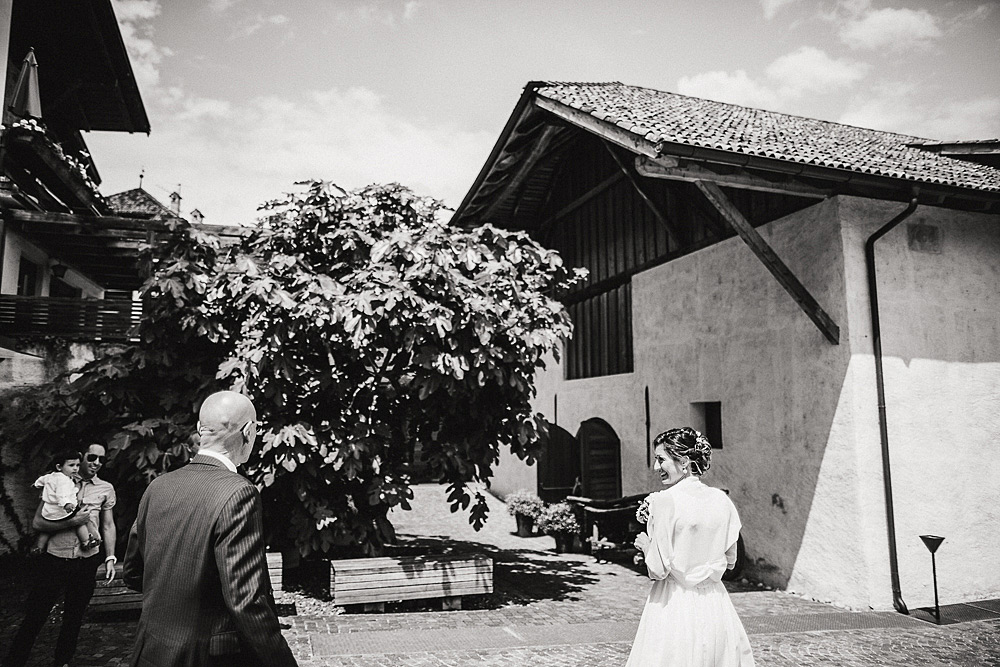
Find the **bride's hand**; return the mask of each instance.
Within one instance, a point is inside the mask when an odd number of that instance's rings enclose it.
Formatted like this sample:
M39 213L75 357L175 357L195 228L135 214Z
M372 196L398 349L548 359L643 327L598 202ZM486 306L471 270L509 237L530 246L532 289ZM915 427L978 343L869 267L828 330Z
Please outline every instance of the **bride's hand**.
M645 553L651 541L651 540L647 533L641 531L636 537L634 541L634 546L639 550Z

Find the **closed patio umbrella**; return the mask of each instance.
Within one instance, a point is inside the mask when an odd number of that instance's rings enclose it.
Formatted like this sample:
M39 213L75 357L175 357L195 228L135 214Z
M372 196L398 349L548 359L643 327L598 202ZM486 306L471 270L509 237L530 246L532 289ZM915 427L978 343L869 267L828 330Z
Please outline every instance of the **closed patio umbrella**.
M38 79L37 63L33 49L30 49L24 60L16 82L9 109L16 115L22 118L29 118L41 119L42 115Z

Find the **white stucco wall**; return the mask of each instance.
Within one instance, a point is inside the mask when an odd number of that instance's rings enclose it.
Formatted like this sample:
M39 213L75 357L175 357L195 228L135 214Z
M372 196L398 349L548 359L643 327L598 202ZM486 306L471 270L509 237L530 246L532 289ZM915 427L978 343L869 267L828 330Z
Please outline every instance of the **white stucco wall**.
M738 237L642 273L633 279L634 374L564 382L559 366L540 374L536 409L552 418L553 395L558 395L558 423L573 434L583 419L596 416L607 420L622 438L624 493L656 489L656 479L646 468L643 387L651 388L652 433L692 422L691 402L721 401L725 448L716 451L706 484L728 488L742 515L751 575L768 583L853 608L892 608L874 366L864 253L865 238L904 208L903 204L838 196L758 229L841 329L841 344L831 345ZM992 564L1000 550L1000 409L1000 219L921 206L908 222L938 225L944 238L939 254L909 250L905 223L878 242L880 295L897 538L903 596L910 608L932 604L929 557L918 537L922 532L945 535L938 568L943 603L1000 596L1000 574ZM535 470L505 459L499 468L496 487L535 488Z
M876 249L889 442L902 599L910 608L933 605L930 557L918 535L937 534L947 538L937 554L940 597L942 604L1000 597L1000 573L995 565L1000 548L1000 353L1000 217L920 206L909 219L877 242ZM858 368L859 459L871 460L879 455L874 375L863 251L865 238L902 209L900 205L844 197L841 207L854 327L851 342ZM891 602L885 533L874 532L867 546L882 554L872 566L872 606L887 608ZM936 252L917 251L908 246L908 224L932 225L938 228L942 243ZM867 496L882 501L881 470L871 470Z

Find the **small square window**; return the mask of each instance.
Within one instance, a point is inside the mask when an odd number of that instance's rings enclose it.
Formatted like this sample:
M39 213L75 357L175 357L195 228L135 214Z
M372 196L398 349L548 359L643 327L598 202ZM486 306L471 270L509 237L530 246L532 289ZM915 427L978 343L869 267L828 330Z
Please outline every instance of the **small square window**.
M693 427L700 431L707 438L713 449L723 449L723 443L721 402L712 402L691 402Z

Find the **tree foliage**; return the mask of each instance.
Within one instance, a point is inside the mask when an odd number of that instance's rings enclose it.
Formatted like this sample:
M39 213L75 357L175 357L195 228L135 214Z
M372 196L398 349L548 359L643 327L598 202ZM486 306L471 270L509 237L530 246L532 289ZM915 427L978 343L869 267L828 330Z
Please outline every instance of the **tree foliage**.
M136 344L98 360L43 392L31 436L55 444L96 440L108 443L118 482L135 488L189 458L198 402L213 389L232 387L249 394L257 407L262 440L246 470L263 490L272 543L293 542L304 554L355 549L374 555L394 536L387 514L392 507L409 508L409 465L415 457L448 487L452 510L467 509L476 528L486 519L486 500L467 486L474 481L488 483L503 447L530 461L545 423L530 408L535 372L572 331L568 315L555 298L583 273L566 269L558 256L524 235L487 226L464 231L441 221L441 204L397 185L368 187L348 193L327 182L311 181L300 191L266 205L261 227L236 251L221 257L217 244L180 222L169 240L144 255L151 276L143 289L149 307Z
M264 227L221 289L220 299L238 305L240 328L234 335L234 351L219 373L254 397L266 429L260 455L253 461L253 473L282 500L302 552L354 544L371 554L393 535L385 513L411 498L405 466L416 450L434 477L448 483L452 510L470 508L470 521L478 528L486 518L485 497L467 491L470 480L488 482L502 447L530 460L543 423L530 408L534 373L572 330L566 311L550 294L567 287L574 278L554 252L543 249L524 234L506 232L487 226L470 230L453 229L440 219L441 204L398 186L374 186L347 193L326 182L310 182L304 191L270 204Z

